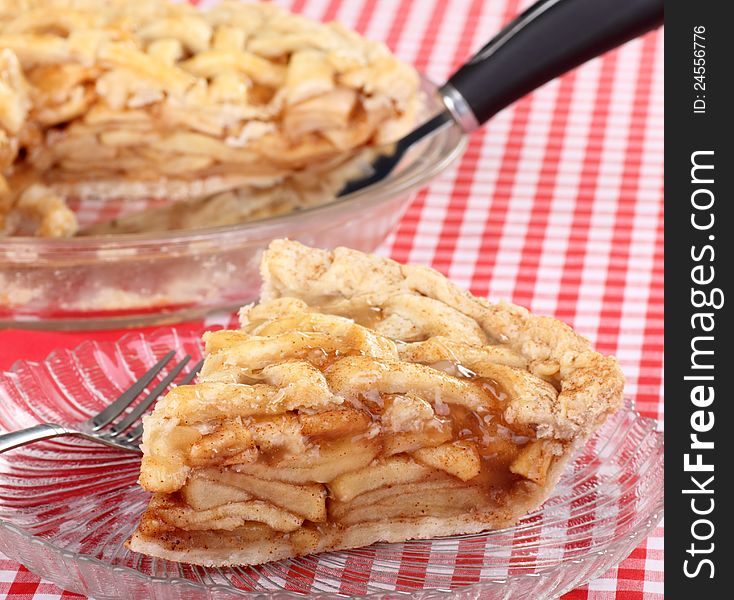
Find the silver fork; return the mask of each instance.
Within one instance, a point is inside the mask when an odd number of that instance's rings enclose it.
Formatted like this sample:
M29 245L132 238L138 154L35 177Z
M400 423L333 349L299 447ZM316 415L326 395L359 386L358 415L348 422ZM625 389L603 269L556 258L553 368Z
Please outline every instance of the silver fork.
M142 424L138 421L156 399L166 390L192 358L188 355L175 365L170 371L132 410L125 414L126 410L144 393L145 389L175 356L175 351L170 351L128 389L106 408L86 421L70 425L63 424L45 423L21 430L0 435L0 453L33 442L63 436L76 436L128 451L140 452L139 445L143 430ZM202 366L203 361L199 361L177 385L183 385L190 383Z

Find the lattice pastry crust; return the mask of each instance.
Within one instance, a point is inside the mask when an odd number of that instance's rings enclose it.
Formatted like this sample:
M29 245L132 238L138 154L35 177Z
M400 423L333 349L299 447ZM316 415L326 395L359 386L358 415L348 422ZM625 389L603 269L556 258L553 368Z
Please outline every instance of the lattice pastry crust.
M507 303L491 304L459 289L433 270L398 263L344 248L326 252L283 240L272 242L262 261L263 286L261 303L242 308L240 330L208 332L205 336L207 358L196 384L173 389L146 419L140 484L155 495L129 545L134 550L160 557L205 565L252 564L307 553L439 535L467 533L509 525L548 497L572 451L622 403L623 378L615 360L592 351L588 342L561 323Z
M163 197L178 200L200 198L243 187L262 188L280 185L296 173L315 176L334 172L365 148L397 139L414 125L423 105L416 71L395 59L383 44L366 40L336 23L320 24L287 12L269 3L220 2L207 10L161 0L0 0L0 234L17 232L40 220L30 211L15 208L19 197L30 184L43 184L58 200L46 203L47 212L62 210L63 197ZM61 236L73 233L73 226L37 226L36 234Z

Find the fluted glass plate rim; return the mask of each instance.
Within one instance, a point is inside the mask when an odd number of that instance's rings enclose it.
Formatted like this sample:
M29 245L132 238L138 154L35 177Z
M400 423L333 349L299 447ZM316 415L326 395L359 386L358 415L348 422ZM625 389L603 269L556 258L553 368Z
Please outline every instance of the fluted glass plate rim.
M551 562L531 573L516 573L503 577L488 578L462 587L452 588L429 588L410 591L387 589L354 596L366 599L382 598L388 595L423 598L461 596L490 589L517 580L539 580L563 569L572 566L577 568L595 559L612 556L587 577L574 581L566 588L555 589L551 592L556 596L582 584L612 566L638 545L661 520L664 512L662 489L641 525L630 534L612 540L603 548L593 553L569 559L567 564ZM225 594L236 597L292 599L305 597L304 593L284 590L250 591L219 583L200 583L181 577L164 577L143 573L131 567L111 564L105 560L59 547L50 540L43 539L0 517L0 536L15 536L27 543L43 547L63 560L68 560L107 570L116 576L132 576L142 583L152 585L174 585L205 594ZM639 422L655 437L657 453L649 459L662 462L663 436L654 419L642 416L634 409L632 400L627 399L620 413L629 415L632 420L628 428ZM161 328L149 333L131 332L124 335L113 344L118 348L127 340L142 339L152 339L164 332L170 332L177 336L199 336L197 331L180 332L173 328ZM525 520L542 511L542 507L530 513L516 526L490 532L494 534L520 531L525 527L530 529L533 525ZM6 373L15 373L21 365L39 365L50 360L59 350L49 353L45 361L16 361ZM456 541L476 539L488 534L486 532L461 536L449 536L435 540ZM307 595L319 599L333 598L336 594L332 592L314 592ZM87 340L69 352L75 353L88 344L97 346L98 342ZM376 544L376 548L391 546L387 544ZM86 589L83 593L94 594L94 590ZM624 554L614 558L621 550ZM417 540L425 543L433 540ZM47 577L49 573L38 573ZM99 596L104 592L100 591L95 595Z

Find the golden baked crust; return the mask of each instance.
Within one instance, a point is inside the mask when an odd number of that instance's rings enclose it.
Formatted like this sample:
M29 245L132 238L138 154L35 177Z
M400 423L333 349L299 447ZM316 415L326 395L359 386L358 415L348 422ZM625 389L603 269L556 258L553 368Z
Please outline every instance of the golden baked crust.
M0 234L27 233L36 217L15 209L18 196L30 183L43 183L60 197L123 198L161 197L176 200L200 198L239 188L258 189L287 183L308 189L308 183L289 179L296 173L323 177L338 170L368 147L395 140L412 128L423 107L416 70L394 59L384 44L367 40L335 23L321 24L290 13L268 2L223 1L205 10L166 0L0 0ZM69 228L36 228L37 235L68 235Z
M496 352L510 351L522 357L529 372L551 382L559 388L558 396L550 402L539 402L530 396L524 402L515 397L507 416L514 421L536 423L542 436L566 439L590 433L609 414L621 406L624 380L616 359L594 352L588 340L576 333L567 325L553 318L534 315L524 308L507 302L491 303L457 287L435 270L423 266L402 265L391 260L345 248L337 248L332 252L310 248L289 240L277 240L272 242L262 262L262 301L283 297L292 297L343 314L377 306L388 318L375 322L375 330L387 336L408 341L439 335L457 344L466 343ZM246 323L248 307L240 313Z
M458 289L437 272L342 248L329 252L285 240L273 241L262 259L262 302L242 308L240 330L210 332L204 335L206 359L196 384L174 388L145 420L140 484L154 495L129 548L154 556L206 565L251 564L313 552L354 547L373 543L475 532L509 525L547 499L571 454L622 401L623 379L615 360L592 351L587 341L559 322L506 303L494 305Z

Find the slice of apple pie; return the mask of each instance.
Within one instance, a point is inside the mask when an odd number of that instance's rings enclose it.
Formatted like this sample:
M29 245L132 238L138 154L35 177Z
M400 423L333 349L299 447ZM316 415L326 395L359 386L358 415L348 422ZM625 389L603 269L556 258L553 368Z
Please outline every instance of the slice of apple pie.
M140 484L154 495L128 547L151 556L204 565L253 564L315 552L478 531L510 525L544 501L554 487L569 456L622 402L623 378L615 359L595 353L586 340L562 323L507 303L492 304L457 288L437 272L342 248L329 252L282 240L272 242L262 261L263 286L261 303L242 308L240 330L211 332L205 335L207 359L196 384L174 388L146 419Z

